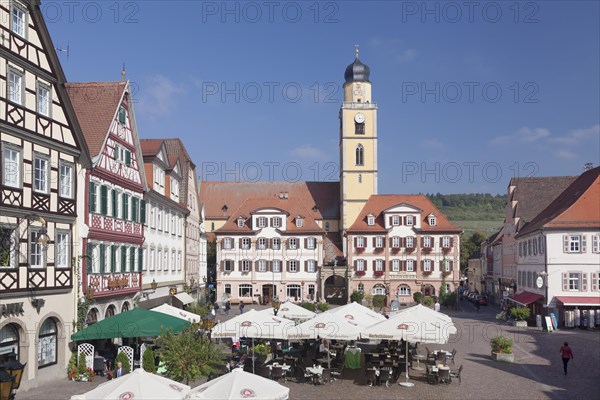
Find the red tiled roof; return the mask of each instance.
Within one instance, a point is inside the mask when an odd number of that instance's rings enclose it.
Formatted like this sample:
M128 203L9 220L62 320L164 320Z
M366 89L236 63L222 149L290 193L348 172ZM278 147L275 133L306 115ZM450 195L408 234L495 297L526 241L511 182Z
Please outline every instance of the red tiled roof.
M593 296L556 296L556 300L566 306L582 306L591 305L600 306L600 295L597 294Z
M200 184L200 200L204 202L206 219L218 219L231 216L231 212L236 210L247 198L256 198L275 197L280 193L284 192L288 194L288 199L297 201L304 205L312 214L312 207L317 206L315 219L339 219L339 182L237 182L205 181ZM229 209L224 216L222 209L225 204Z
M543 298L544 296L542 295L526 291L524 291L520 293L515 295L511 298L508 300L510 300L517 303L523 305L521 306L526 306L539 300Z
M161 146L165 139L140 139L140 145L142 152L143 157L149 157L156 156L159 151Z
M542 228L554 229L585 228L600 228L600 167L596 167L583 173L570 185L549 205L529 223L522 228L516 237L519 237Z
M287 220L286 233L306 233L315 232L324 233L324 231L319 227L315 221L316 213L308 210L299 201L291 199L281 199L275 195L274 197L249 199L245 200L231 215L227 222L215 232L220 233L241 233L254 231L250 228L251 216L252 214L261 209L276 209L281 210L287 214ZM246 219L246 223L242 228L238 227L237 220L241 215ZM301 228L296 226L296 217L303 216L304 220Z
M66 88L85 138L90 156L94 157L100 153L111 124L117 111L127 83L123 81L115 82L96 82L74 83L66 83Z
M384 211L395 206L403 204L417 208L421 210L421 230L429 232L444 231L453 231L459 233L461 229L452 224L435 206L425 195L371 195L358 217L348 230L348 232L385 232ZM427 217L432 213L437 217L436 226L428 226ZM367 216L372 213L375 217L375 225L371 226L367 225Z

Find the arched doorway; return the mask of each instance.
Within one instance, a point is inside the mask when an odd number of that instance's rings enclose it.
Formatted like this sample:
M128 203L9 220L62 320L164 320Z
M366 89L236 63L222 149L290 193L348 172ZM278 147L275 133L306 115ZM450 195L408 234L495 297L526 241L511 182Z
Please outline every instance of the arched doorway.
M346 279L339 275L332 275L325 280L324 285L324 297L327 303L334 304L338 304L342 305L347 303L347 286Z
M428 296L431 297L435 296L435 289L432 285L429 284L423 285L422 289L423 295L423 296L428 297Z
M115 315L116 311L116 310L115 306L111 304L107 309L105 313L105 319L111 317Z
M130 310L129 302L125 301L127 302L124 302L121 309L121 313L122 313L126 312Z

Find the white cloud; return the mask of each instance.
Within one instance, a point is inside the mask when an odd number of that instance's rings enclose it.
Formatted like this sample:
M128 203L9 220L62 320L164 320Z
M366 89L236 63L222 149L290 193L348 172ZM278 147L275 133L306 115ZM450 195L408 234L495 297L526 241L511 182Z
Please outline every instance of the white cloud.
M140 89L140 100L139 109L140 113L148 114L152 117L161 117L169 115L175 107L177 95L186 92L182 86L175 83L167 77L162 75L154 75L146 79L145 86Z
M576 158L577 158L577 154L574 153L568 150L562 149L560 150L559 150L555 153L558 158L560 158L570 160Z
M497 136L490 141L491 144L496 145L512 143L516 141L530 143L535 143L533 142L555 145L569 146L574 147L578 145L583 145L588 146L591 142L597 145L600 141L600 125L594 125L588 128L580 128L572 130L561 136L552 135L550 131L546 128L535 128L523 127L518 129L514 134ZM559 156L565 158L569 158L571 153L565 151Z
M549 130L545 128L533 128L533 129L526 127L521 127L517 132L517 137L521 140L525 142L534 142L547 137L550 136Z
M573 130L562 136L552 137L549 141L553 143L565 145L569 145L573 146L579 144L583 141L595 138L597 139L596 144L598 144L598 140L600 140L600 125L597 124L588 128L582 128Z
M291 154L299 158L310 159L326 159L327 157L325 153L320 149L314 147L310 145L304 145L291 150Z
M395 58L398 63L402 63L409 62L415 59L417 55L417 51L414 49L407 49L395 56Z

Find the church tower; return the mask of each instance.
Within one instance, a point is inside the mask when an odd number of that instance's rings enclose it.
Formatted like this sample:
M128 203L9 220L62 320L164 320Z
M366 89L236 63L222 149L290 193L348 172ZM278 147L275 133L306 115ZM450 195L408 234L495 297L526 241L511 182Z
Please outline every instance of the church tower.
M377 105L372 102L371 93L372 85L369 80L370 68L359 60L357 47L355 61L345 69L344 97L343 102L339 115L340 121L340 168L341 230L345 231L352 225L370 196L377 193Z

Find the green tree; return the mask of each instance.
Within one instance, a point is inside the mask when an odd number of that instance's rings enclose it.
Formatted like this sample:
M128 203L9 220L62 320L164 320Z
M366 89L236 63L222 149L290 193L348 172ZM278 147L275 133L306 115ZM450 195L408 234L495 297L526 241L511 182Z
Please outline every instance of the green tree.
M442 276L441 287L440 285L439 296L439 302L442 303L444 302L447 296L447 292L445 276Z
M208 241L207 244L207 265L216 265L216 259L217 251L216 240L212 240L214 241Z
M144 370L151 373L156 373L155 356L153 351L151 348L147 348L144 353L143 355L142 366Z
M376 308L382 309L384 307L385 303L385 296L383 295L374 295L373 298L373 307Z
M357 303L360 304L361 304L364 296L364 292L354 290L350 297L352 301Z
M126 370L124 371L130 372L131 370L131 364L130 364L128 356L123 352L119 352L116 357L115 360L115 368L118 362L122 362L122 367Z
M200 324L193 324L176 336L170 329L163 333L158 341L160 346L160 356L167 370L167 376L173 379L186 384L202 376L207 376L212 372L217 371L214 365L219 365L223 355L218 347L205 337L198 337L196 333L200 328Z

